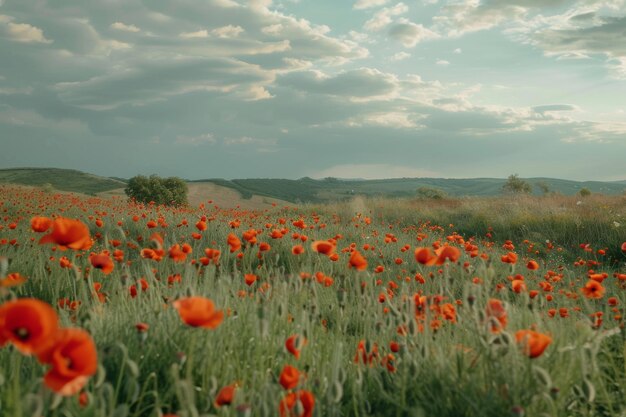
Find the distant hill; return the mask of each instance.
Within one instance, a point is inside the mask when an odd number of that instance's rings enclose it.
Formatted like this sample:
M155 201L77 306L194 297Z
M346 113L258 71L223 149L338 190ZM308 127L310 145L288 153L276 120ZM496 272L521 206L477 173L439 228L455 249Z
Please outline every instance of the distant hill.
M214 193L223 192L223 187L236 191L242 200L257 200L264 197L266 202L279 201L295 203L302 202L320 203L335 200L347 199L356 195L392 197L415 197L418 188L425 187L437 189L452 197L471 196L493 196L501 194L502 186L507 179L485 178L462 179L422 178L402 178L373 180L328 178L319 180L306 177L297 180L281 179L209 179L188 181L190 185L190 200L208 198ZM0 182L39 186L50 183L56 190L78 192L87 194L122 195L127 181L121 178L107 178L73 170L50 168L17 168L13 169L0 169ZM572 196L585 187L594 193L611 194L623 194L626 190L626 181L605 182L595 181L582 182L548 178L529 178L524 180L533 185L533 193L538 195L542 193L538 184L545 184L549 191ZM234 198L231 194L227 200L236 203Z
M63 191L77 192L87 194L94 194L120 188L125 186L125 182L116 179L103 177L90 174L75 170L51 168L16 168L12 169L0 169L0 183L8 183L35 186L41 186L49 184L55 189Z
M255 194L279 199L292 202L321 202L349 198L355 195L395 197L414 197L418 188L424 187L437 189L452 197L473 196L494 196L502 194L502 187L506 179L485 178L465 179L417 178L404 178L373 180L345 180L333 178L317 180L306 177L298 180L276 179L235 179L231 180L217 179L202 180L193 182L208 182L235 189L244 197ZM611 194L623 194L626 190L626 182L622 181L610 182L588 181L583 182L546 178L530 178L525 180L533 186L533 193L539 195L543 194L537 184L545 184L550 191L566 195L573 195L577 193L584 187L594 193Z

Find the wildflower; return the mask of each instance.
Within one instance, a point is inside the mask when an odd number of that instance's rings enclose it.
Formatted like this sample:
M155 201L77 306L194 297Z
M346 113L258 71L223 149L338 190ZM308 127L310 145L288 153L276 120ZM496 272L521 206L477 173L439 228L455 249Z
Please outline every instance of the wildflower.
M19 351L26 355L34 354L39 355L49 347L59 328L58 321L58 317L54 309L46 303L36 299L30 298L24 298L13 301L9 301L0 306L0 347L4 346L7 342L11 342Z
M92 245L92 241L87 226L79 220L75 220L64 218L57 218L52 223L52 233L49 234L42 237L39 242L40 244L55 243L62 250L70 249L79 250L88 250Z
M216 310L212 301L206 298L198 296L194 296L192 297L177 299L173 304L174 308L178 311L183 322L192 327L199 327L213 329L217 328L221 323L223 319L223 310Z
M545 350L552 342L552 338L548 335L531 330L520 330L515 333L516 340L523 348L524 353L531 358L535 358L541 356Z

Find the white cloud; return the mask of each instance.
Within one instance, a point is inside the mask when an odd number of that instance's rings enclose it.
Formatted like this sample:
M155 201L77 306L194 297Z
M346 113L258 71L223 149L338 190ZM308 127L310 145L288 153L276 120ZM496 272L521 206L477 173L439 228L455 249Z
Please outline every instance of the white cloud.
M450 62L446 60L440 59L436 61L436 64L440 66L446 66L450 65Z
M212 29L211 33L221 38L233 38L237 37L242 33L246 31L240 26L228 25L216 29Z
M200 30L193 32L184 32L180 33L180 37L185 39L202 38L208 38L209 34L207 30L205 28L204 30Z
M13 40L18 42L29 43L42 43L47 44L52 43L52 40L47 39L44 35L41 29L26 23L13 23L12 21L8 21L6 25L6 32L9 37Z
M370 8L384 5L390 1L388 0L357 0L353 7L353 8L358 10Z
M110 28L122 31L135 33L140 32L140 30L137 26L133 25L128 25L121 22L116 22L112 24L111 24Z
M393 55L391 58L392 61L399 61L404 60L412 56L410 54L406 52L402 51L403 52L399 52Z
M405 13L410 9L403 3L399 3L394 6L390 8L384 8L379 11L369 20L364 24L364 29L370 31L376 32L381 30L387 26L393 21L392 17L400 15Z
M413 47L418 43L424 40L433 39L440 37L436 33L426 28L420 24L416 24L406 19L399 19L399 21L389 28L389 35L393 38L401 42L406 48Z

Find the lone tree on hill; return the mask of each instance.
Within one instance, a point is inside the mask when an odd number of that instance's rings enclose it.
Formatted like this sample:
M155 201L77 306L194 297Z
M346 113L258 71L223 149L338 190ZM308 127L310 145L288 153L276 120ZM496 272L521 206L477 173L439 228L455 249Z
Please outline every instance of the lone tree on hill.
M187 198L188 188L186 182L181 179L176 177L162 178L156 175L152 175L149 177L139 175L130 179L125 190L127 196L139 202L146 203L153 202L160 205L183 205L187 204Z
M526 194L530 194L532 190L532 186L527 182L519 178L519 174L513 174L508 177L506 183L502 187L503 192L507 193L518 194L522 193Z
M423 199L427 199L440 200L446 198L446 194L443 190L436 188L423 186L416 189L417 197Z

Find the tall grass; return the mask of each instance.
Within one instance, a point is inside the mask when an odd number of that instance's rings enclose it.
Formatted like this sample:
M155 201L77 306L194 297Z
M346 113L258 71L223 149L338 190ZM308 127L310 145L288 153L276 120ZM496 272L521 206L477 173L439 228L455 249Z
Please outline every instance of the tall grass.
M4 297L36 297L56 306L60 297L82 302L76 310L58 309L63 325L86 328L98 344L99 370L84 389L88 400L82 406L76 397L62 398L42 386L43 367L33 357L24 357L8 345L0 350L0 416L158 416L172 412L181 417L225 415L277 416L279 403L286 393L277 380L284 364L294 365L305 374L300 386L316 395L315 416L613 416L623 414L626 408L623 314L624 292L619 280L610 276L603 283L608 293L600 300L587 300L578 290L586 283L587 267L572 266L575 259L599 261L596 271L626 272L621 246L626 225L614 226L626 216L623 197L586 199L579 205L574 198L470 199L437 202L374 199L320 206L282 207L256 212L214 208L176 210L159 207L129 206L119 200L85 200L2 187L3 206L0 255L8 259L8 272L18 272L30 278L26 284L4 293ZM90 267L86 254L56 251L37 243L40 236L29 230L30 216L58 214L82 219L98 237L92 251L112 249L111 240L120 239L127 259L108 276ZM454 231L476 242L489 259L462 254L460 261L433 268L419 264L413 257L414 248L446 240ZM214 331L185 326L170 303L191 294L206 296L227 314L222 324ZM166 257L161 263L140 258L139 249L149 246L152 232L162 233L166 247L187 241L194 249L186 263L175 263ZM456 322L442 320L439 329L429 326L435 318L428 312L423 330L416 319L415 295L441 296L456 309ZM259 259L257 245L244 247L242 259L229 253L226 238L231 231L239 235L250 227L265 231L258 238L273 247ZM514 332L534 327L554 340L542 356L529 359L515 340ZM505 302L509 320L505 331L493 335L484 308L491 297ZM310 242L338 236L338 262L311 251ZM368 269L361 272L347 267L349 252L340 252L352 243L368 258ZM218 408L212 403L220 387L238 382L234 405ZM285 339L295 333L308 339L298 361L284 349ZM223 250L219 266L193 264L208 246ZM521 258L515 266L500 262L503 242L512 239ZM540 289L539 296L512 292L508 275L523 274L529 290ZM368 364L354 362L360 340L370 353L377 345L379 355ZM202 214L214 219L199 240L192 239L193 226ZM549 294L538 287L549 270L563 274ZM320 271L335 279L329 287L299 274ZM132 299L128 288L144 277L150 286ZM270 239L269 230L284 227L291 229L283 239ZM147 229L146 221L161 217L169 226ZM244 273L256 273L260 279L249 288L243 280ZM93 296L93 283L101 283L106 303ZM526 257L541 261L539 271L525 269ZM307 251L299 257L291 254L292 244L302 243ZM68 256L76 268L62 269L58 257ZM301 231L291 223L301 217L312 227ZM568 317L550 316L549 309L567 308ZM591 313L603 313L603 324L595 327ZM147 333L139 333L134 326L140 322L149 324ZM181 283L168 284L168 276L181 274ZM306 243L292 238L294 232L308 236ZM242 226L233 230L228 222L240 218ZM608 306L608 297L617 297L618 307ZM385 234L392 233L398 241L385 243ZM400 345L399 353L389 350L392 340ZM93 225L96 217L105 220L102 229ZM580 248L579 243L591 244L592 253ZM385 268L383 273L373 273L377 264ZM146 215L134 223L132 215ZM548 250L546 239L556 245ZM608 255L596 254L605 247Z

